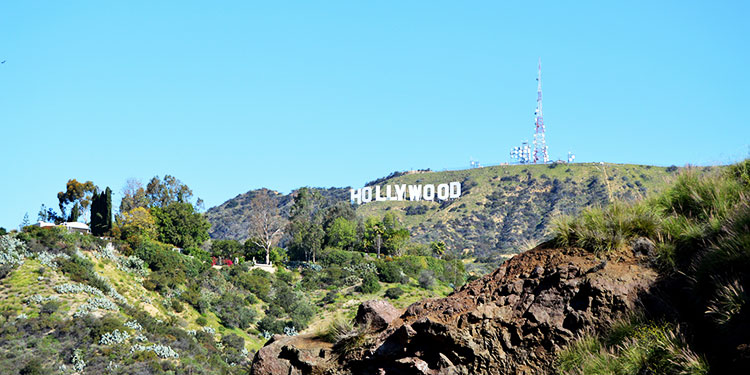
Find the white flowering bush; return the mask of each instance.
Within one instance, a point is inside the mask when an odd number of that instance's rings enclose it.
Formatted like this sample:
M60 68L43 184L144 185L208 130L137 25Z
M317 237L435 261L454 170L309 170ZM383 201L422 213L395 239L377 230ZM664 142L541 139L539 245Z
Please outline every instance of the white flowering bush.
M144 261L136 256L129 256L127 257L119 255L112 244L108 243L105 247L100 249L100 251L94 253L95 256L100 259L108 259L114 262L119 270L135 274L139 276L147 276L147 270Z
M58 265L54 260L59 257L62 258L67 259L71 258L65 253L53 254L45 251L34 254L32 257L36 259L45 266L53 269L57 269Z
M23 313L16 315L16 320L24 320L28 319L28 315L24 313Z
M0 265L10 264L14 266L21 265L29 255L25 245L23 242L12 235L4 235L0 237Z
M110 345L119 344L129 340L131 336L128 332L115 329L114 331L103 334L100 339L99 344L102 345Z
M350 274L344 279L344 283L351 285L358 283L364 276L369 273L373 274L377 274L377 270L376 266L372 263L361 263L350 266L344 267L344 271L348 272Z
M80 349L76 349L74 352L72 359L72 363L75 371L80 372L85 368L86 364L82 357L82 355Z
M202 327L203 332L211 334L215 334L215 329L211 327L209 327L205 326L207 327Z
M68 283L64 284L56 285L53 289L57 292L61 294L73 294L84 293L101 298L105 297L104 293L100 290L91 286L83 284L77 284Z
M29 297L25 300L26 304L30 304L34 303L39 304L45 303L51 301L55 301L59 299L57 295L46 296L46 297L39 294L36 294Z
M145 342L147 341L147 337L141 334L139 334L135 336L134 339L138 341Z
M158 357L166 359L171 358L179 358L179 354L172 349L171 347L159 344L155 344L150 346L146 346L139 344L134 344L131 348L130 353L133 353L137 351L146 351L146 350L154 352Z
M130 320L132 321L127 321L124 325L129 328L134 330L138 331L142 330L142 327L137 320Z
M290 336L295 336L299 334L294 326L290 327L285 325L284 330L285 335Z
M111 301L105 298L89 298L85 304L81 305L73 316L76 318L82 317L90 313L99 309L104 310L115 311L119 311L118 306Z
M115 253L115 249L113 245L109 243L103 248L99 248L101 249L93 254L99 259L108 259L117 262L119 256Z

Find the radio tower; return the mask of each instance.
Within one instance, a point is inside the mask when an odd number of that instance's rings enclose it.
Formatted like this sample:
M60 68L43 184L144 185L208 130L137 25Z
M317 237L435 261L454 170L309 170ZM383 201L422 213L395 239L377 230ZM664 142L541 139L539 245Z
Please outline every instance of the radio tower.
M542 103L542 92L541 69L541 59L540 57L538 68L538 91L537 106L535 112L535 124L536 128L534 136L534 142L533 163L546 163L549 161L548 152L545 139L545 128L543 120Z

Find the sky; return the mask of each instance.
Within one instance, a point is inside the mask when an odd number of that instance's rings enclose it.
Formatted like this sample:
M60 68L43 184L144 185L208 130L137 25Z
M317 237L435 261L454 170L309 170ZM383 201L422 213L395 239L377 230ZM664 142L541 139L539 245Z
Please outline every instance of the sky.
M26 212L34 223L40 204L57 207L56 195L71 178L113 188L115 205L127 178L148 179L170 173L186 183L210 208L251 189L266 187L286 193L301 186L358 186L394 171L428 168L435 170L468 168L471 157L487 166L509 161L509 149L533 138L537 64L541 57L547 142L552 159L562 159L572 150L580 162L598 161L660 165L724 165L750 156L750 125L744 111L750 96L749 2L693 1L568 2L550 1L430 1L363 2L145 1L32 1L0 2L0 66L0 227L17 228Z

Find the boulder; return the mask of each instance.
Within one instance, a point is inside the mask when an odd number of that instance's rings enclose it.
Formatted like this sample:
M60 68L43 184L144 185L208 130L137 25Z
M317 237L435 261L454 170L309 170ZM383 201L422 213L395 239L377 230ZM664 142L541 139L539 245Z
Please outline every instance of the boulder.
M380 331L388 327L389 324L400 315L400 311L388 302L381 300L371 300L363 302L359 307L355 318L356 324L363 325L369 324L371 329L376 331Z

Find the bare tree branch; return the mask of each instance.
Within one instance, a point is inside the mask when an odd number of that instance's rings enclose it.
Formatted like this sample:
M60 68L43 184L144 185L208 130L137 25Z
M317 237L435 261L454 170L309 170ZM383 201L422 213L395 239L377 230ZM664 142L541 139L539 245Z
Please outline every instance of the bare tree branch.
M270 265L270 251L280 238L284 227L284 221L280 214L276 202L271 195L271 192L266 190L258 193L253 199L250 204L251 214L249 232L252 240L256 245L265 249L266 255L265 263Z

